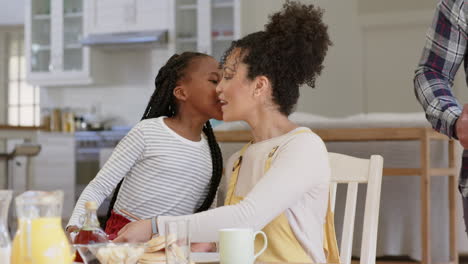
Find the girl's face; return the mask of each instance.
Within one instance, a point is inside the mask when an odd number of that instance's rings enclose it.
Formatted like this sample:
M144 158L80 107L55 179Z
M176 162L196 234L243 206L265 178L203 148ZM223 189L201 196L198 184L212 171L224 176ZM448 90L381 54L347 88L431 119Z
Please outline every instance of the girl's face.
M188 96L185 103L192 109L207 119L213 118L218 120L222 120L221 104L217 96L216 89L221 77L219 67L219 63L213 58L209 56L203 56L205 57L197 58L191 62L186 72L186 74L182 82L187 89Z
M228 57L225 64L223 66L222 79L216 89L222 105L223 119L225 121L230 121L247 120L247 118L255 109L258 103L254 95L255 82L248 80L247 76L248 70L247 65L241 62L239 50L234 50Z

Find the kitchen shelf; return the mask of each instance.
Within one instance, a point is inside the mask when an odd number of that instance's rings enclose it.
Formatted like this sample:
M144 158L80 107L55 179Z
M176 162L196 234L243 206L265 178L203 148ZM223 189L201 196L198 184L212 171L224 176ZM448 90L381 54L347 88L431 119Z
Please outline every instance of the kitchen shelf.
M175 18L174 22L175 30L175 52L192 51L197 51L219 57L225 49L230 46L230 42L240 37L240 0L177 0L174 6L175 10ZM180 9L195 10L195 12L179 12Z
M33 20L50 20L51 16L50 14L37 14L32 16Z
M50 51L51 49L50 45L33 45L32 50L35 51Z
M81 18L83 17L83 13L81 12L76 12L72 13L65 13L64 16L66 18Z
M178 9L181 10L197 10L197 5L195 4L192 4L188 5L182 5L178 6Z
M79 44L69 44L65 45L65 49L79 49L83 48L83 45L78 43Z
M25 0L25 56L27 68L25 73L26 81L32 85L53 87L52 86L60 87L80 85L89 85L92 81L90 74L90 49L80 44L79 41L85 34L85 25L84 21L86 6L87 0Z
M234 39L235 38L231 35L232 36L221 36L213 37L213 41L233 41Z
M176 42L177 41L179 43L195 43L197 42L197 38L195 37L183 37L181 38L177 38Z
M217 3L214 3L213 6L215 8L232 8L234 7L234 3L232 2L221 2Z

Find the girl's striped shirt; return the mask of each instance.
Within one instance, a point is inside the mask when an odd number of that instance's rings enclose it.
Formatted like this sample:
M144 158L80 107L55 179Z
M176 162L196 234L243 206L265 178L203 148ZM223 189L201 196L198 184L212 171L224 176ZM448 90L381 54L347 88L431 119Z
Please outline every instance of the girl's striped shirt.
M80 225L79 217L85 213L84 205L86 201L95 201L100 205L106 197L110 195L122 178L124 179L114 207L115 212L124 209L143 219L151 218L156 215L185 215L193 213L202 203L207 195L212 174L212 161L208 141L202 136L200 141L196 142L187 139L179 135L168 127L164 121L165 116L141 121L122 139L113 152L111 156L96 176L85 189L79 198L68 225Z

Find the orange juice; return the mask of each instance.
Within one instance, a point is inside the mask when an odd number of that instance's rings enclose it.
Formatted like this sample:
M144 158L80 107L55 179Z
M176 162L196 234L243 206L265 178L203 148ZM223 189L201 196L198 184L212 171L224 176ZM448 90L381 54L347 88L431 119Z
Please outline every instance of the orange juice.
M67 264L71 264L73 260L73 256L71 248L67 238L61 226L61 221L60 217L39 217L41 218L29 219L19 219L19 228L13 241L11 261L12 264L49 264L54 263Z

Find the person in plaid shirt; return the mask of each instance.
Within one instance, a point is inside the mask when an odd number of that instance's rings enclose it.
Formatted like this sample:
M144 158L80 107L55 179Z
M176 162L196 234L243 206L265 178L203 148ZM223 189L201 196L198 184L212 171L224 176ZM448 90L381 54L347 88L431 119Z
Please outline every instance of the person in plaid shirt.
M463 201L465 225L468 233L468 103L462 107L453 94L452 87L455 75L463 60L468 83L467 35L468 7L465 0L441 0L437 7L433 23L426 36L426 42L421 59L415 73L414 84L415 94L425 111L427 119L435 130L452 138L458 139L464 148L461 171L459 181L459 188Z

